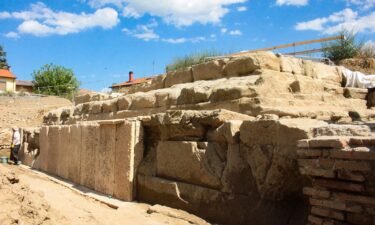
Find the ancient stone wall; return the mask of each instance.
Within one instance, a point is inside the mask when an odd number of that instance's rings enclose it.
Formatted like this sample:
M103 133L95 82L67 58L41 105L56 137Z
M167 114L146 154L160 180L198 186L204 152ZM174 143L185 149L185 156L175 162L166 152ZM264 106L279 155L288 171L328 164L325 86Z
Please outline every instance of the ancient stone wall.
M110 195L122 200L131 201L135 198L136 194L135 185L135 178L136 170L143 156L142 128L139 121L122 120L95 122L78 124L66 126L43 126L38 132L39 139L38 148L34 150L31 156L30 148L36 140L27 137L23 146L22 159L27 159L24 164L28 164L32 167L60 177L105 194Z
M155 77L152 88L147 89L110 100L90 102L78 105L73 108L60 109L49 113L44 117L45 124L73 124L79 121L109 120L148 115L158 113L162 113L168 110L202 110L225 109L253 116L264 114L276 114L281 117L303 118L310 118L343 123L348 123L359 120L366 121L375 118L375 112L367 107L367 89L346 89L341 86L342 76L339 68L296 58L283 56L277 56L271 53L264 52L236 58L214 60L193 67L183 71L177 71L171 72L164 76Z
M298 141L299 148L298 153L299 157L298 161L301 173L310 176L310 182L303 189L303 193L309 198L310 208L310 214L308 218L309 223L314 225L333 224L331 225L339 224L366 225L375 224L375 150L375 137L362 138L358 137L326 137Z

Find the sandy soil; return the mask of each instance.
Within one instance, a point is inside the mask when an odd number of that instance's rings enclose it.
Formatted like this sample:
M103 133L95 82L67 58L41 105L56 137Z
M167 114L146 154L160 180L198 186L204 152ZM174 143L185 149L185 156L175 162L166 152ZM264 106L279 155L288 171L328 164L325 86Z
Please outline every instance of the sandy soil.
M160 206L151 206L146 204L136 203L129 203L117 201L118 209L114 209L93 199L78 193L58 183L52 181L45 175L42 176L28 169L21 167L0 164L0 224L48 225L50 224L73 225L83 225L87 224L94 225L160 225L164 224L183 225L194 224L209 225L205 221L199 218L182 211Z

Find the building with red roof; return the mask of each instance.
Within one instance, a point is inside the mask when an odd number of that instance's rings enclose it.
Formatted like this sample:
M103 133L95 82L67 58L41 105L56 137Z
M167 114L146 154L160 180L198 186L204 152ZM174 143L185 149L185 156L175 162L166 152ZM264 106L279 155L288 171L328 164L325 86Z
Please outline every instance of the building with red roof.
M128 81L112 85L110 88L111 88L113 92L127 93L129 88L151 82L152 78L149 77L143 78L134 79L134 77L133 72L129 72L129 79Z
M0 92L15 92L16 90L16 76L9 70L4 69L0 69Z

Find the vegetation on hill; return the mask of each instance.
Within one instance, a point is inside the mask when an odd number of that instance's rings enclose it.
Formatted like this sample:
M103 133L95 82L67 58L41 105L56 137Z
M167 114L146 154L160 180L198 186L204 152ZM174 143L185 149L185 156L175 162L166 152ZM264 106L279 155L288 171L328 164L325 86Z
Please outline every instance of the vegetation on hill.
M187 55L183 57L178 57L174 58L172 62L168 65L166 66L166 70L167 72L177 70L182 70L194 65L199 64L205 61L207 57L213 57L221 55L219 52L212 50L210 51L204 51Z
M9 69L9 66L6 59L6 53L1 45L0 46L0 69Z
M46 64L41 68L33 73L34 92L41 94L52 95L59 96L71 99L79 87L79 83L77 79L72 70L64 67L52 64Z

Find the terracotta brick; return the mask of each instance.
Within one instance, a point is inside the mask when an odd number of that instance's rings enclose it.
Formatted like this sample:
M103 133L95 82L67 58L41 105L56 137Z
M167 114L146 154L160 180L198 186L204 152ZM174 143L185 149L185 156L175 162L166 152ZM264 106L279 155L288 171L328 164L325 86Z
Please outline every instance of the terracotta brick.
M318 189L316 188L307 187L303 188L303 194L305 195L318 197L323 198L329 198L330 196L330 192L326 190Z
M339 170L338 172L337 170L338 177L339 179L353 181L360 182L364 182L365 180L365 178L361 173L357 172L352 172L345 170Z
M340 149L348 147L348 138L342 137L320 137L318 138L309 140L309 148L325 148Z
M371 147L375 146L375 138L369 137L351 137L349 141L350 146L351 145L358 146L367 146Z
M352 202L364 204L368 204L375 205L375 198L373 197L368 196L354 195L342 193L334 193L333 195L335 199L342 200L340 201Z
M350 212L356 213L360 213L364 210L363 209L360 205L349 205L344 202L330 200L326 200L310 198L310 204L314 206L316 206L333 209Z
M335 163L335 168L338 169L345 169L353 171L371 171L371 164L368 162L355 161L351 161L337 160Z
M363 225L373 225L374 220L373 219L371 216L361 214L357 214L349 213L347 216L347 222L354 224Z
M331 151L330 153L330 157L332 158L341 159L360 160L375 160L375 152L366 152L348 151L343 151L340 150L336 151Z
M303 175L307 175L315 177L331 178L335 178L336 177L336 173L332 170L319 169L307 168L300 168L300 173Z
M335 163L335 161L330 159L320 158L316 158L318 159L299 159L298 162L299 166L311 168L328 169L332 169Z
M304 158L310 158L323 156L323 150L315 149L298 149L297 152L298 156Z
M319 179L315 179L312 184L322 187L336 189L341 190L357 192L364 192L365 190L364 185L347 182L333 180Z
M344 213L330 209L328 209L317 207L312 207L311 210L311 214L318 215L316 216L326 217L334 219L343 221L345 218Z

